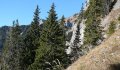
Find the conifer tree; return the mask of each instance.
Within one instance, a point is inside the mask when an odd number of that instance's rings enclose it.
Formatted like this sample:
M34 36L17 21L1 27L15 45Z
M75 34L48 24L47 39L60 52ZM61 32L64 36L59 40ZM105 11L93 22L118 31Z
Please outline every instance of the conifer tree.
M64 15L63 15L60 22L60 26L63 28L64 28L65 20L65 19Z
M78 57L79 59L80 53L80 25L78 23L77 27L75 39L73 45L72 49L71 56L72 61L75 61Z
M78 20L77 28L74 42L72 47L72 51L70 55L71 59L73 62L78 58L79 58L79 56L83 55L79 53L81 52L80 38L80 24L84 18L84 8L82 3L82 6L77 20Z
M65 23L65 19L64 14L61 18L60 23L60 27L63 31L64 34L62 35L65 35L65 40L64 38L65 42L67 40L66 36L67 38L66 33Z
M41 31L39 21L40 23L39 12L40 14L39 9L39 8L38 5L34 13L34 17L32 23L31 22L30 26L26 32L25 36L24 37L24 41L23 39L24 43L24 50L25 48L23 55L24 55L23 59L24 57L24 64L25 70L27 69L29 65L30 65L34 62L35 54L36 54L35 51L38 47L39 45L38 40L39 42L40 32Z
M101 27L102 28L100 25L101 20L100 17L102 17L102 11L101 4L101 0L90 0L90 5L86 13L87 14L86 17L87 15L86 19L87 19L85 23L86 26L84 36L84 44L88 45L84 47L88 48L88 51L91 47L92 48L97 45L99 44L98 41L103 39L102 35L101 31L102 33L101 29L102 31Z
M66 54L65 51L65 39L64 41L65 37L63 31L63 29L61 29L59 24L58 23L57 19L57 15L55 11L55 7L54 4L52 4L51 9L50 9L48 17L46 21L43 25L43 28L42 33L40 39L40 45L37 50L36 52L36 56L35 61L31 66L29 69L29 70L33 69L34 70L47 70L45 69L54 70L58 70L57 68L61 67L59 68L63 67L61 66L66 67L69 63L69 59L68 59Z
M3 51L2 58L3 56L2 61L3 61L2 64L2 70L22 70L21 59L22 58L21 54L22 42L20 34L21 34L21 30L19 26L18 20L17 19L15 23L15 21L13 22L13 26L10 31L9 34L9 36L7 38Z

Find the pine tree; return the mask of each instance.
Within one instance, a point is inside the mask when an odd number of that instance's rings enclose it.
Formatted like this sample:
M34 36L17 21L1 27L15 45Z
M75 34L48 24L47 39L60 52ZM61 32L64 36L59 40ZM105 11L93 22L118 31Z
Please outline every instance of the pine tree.
M21 30L19 26L18 20L17 19L15 23L15 21L13 22L13 26L10 31L9 36L7 38L3 51L2 58L3 56L2 61L3 61L2 64L3 62L2 66L2 70L22 70L21 67L22 69L21 60L21 56L22 58L21 53L22 44L21 35L20 37Z
M39 15L40 11L39 13L39 9L38 5L34 13L34 17L32 22L30 26L26 32L25 36L24 37L24 41L23 39L24 43L24 50L25 48L23 55L24 55L23 59L24 57L24 66L25 70L27 69L29 65L30 65L34 62L35 54L36 54L35 51L38 47L39 45L38 40L39 42L40 32L41 31L39 22L40 20Z
M66 67L69 63L67 56L65 52L65 39L64 41L65 37L64 34L63 29L61 29L59 24L58 23L57 19L57 15L55 11L55 7L54 4L52 4L51 9L50 9L48 17L46 21L43 25L43 29L40 39L40 45L37 50L36 53L36 57L35 62L31 65L31 69L30 67L29 70L33 69L34 70L44 70L48 69L53 70L59 70L56 68L60 68L58 67L62 68L63 67L61 66Z

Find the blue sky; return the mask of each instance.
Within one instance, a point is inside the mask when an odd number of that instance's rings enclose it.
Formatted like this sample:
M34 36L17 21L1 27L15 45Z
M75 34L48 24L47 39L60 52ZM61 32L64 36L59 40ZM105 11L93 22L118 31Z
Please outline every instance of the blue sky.
M40 18L45 19L48 15L48 13L47 13L50 9L51 4L54 2L56 7L56 11L58 15L59 19L63 14L66 17L72 16L74 14L79 12L82 4L83 2L84 4L85 0L0 0L0 26L2 26L6 25L10 26L12 25L12 21L18 19L21 26L22 25L26 25L30 24L33 18L33 13L37 5L39 5L40 10L41 14L40 12Z

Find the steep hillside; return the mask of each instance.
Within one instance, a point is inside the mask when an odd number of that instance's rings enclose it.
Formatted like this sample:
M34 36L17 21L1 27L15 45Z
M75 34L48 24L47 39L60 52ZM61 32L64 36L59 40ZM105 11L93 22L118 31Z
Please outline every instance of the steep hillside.
M105 15L104 18L100 18L103 20L101 20L101 24L103 28L103 33L102 31L104 39L105 40L99 42L103 42L98 46L96 46L96 48L91 51L91 50L87 53L88 54L81 57L66 70L120 70L120 54L119 56L120 52L119 54L120 50L120 29L119 31L120 27L120 21L117 19L120 18L120 0L111 0L114 2L110 4L113 4L111 5L112 7L108 13L108 14ZM113 21L115 24L115 30L116 32L111 36L108 31ZM81 36L83 38L84 38L84 29L85 27L82 26L84 25L80 25L84 28L82 28L81 27L82 31L80 29ZM84 39L81 39L81 41L84 40ZM83 21L84 24L85 22ZM81 23L79 23L81 24L83 23Z
M94 49L86 55L82 57L69 67L67 70L111 70L109 69L115 70L119 70L116 68L119 68L120 70L120 30L117 31L108 39L99 46ZM117 69L114 69L115 68Z
M103 19L101 23L103 25L101 26L105 28L104 29L105 33L109 27L110 23L113 21L117 22L116 23L116 27L118 27L115 29L119 29L120 28L120 24L118 22L118 17L120 17L120 0L117 0L116 4L114 5L112 11L104 18ZM107 38L106 34L104 37Z

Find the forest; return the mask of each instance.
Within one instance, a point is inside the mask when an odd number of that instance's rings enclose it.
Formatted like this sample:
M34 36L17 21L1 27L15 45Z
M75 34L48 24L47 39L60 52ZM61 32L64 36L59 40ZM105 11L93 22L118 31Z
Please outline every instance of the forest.
M40 18L40 11L38 4L34 12L34 16L32 21L30 25L20 25L18 19L12 22L13 24L12 26L8 26L0 27L0 54L1 52L0 59L0 66L1 70L64 70L77 60L80 57L87 54L90 50L101 44L101 42L105 39L103 35L104 31L102 26L101 25L101 18L103 18L111 12L111 10L116 2L118 1L116 0L90 0L89 3L86 3L87 7L86 11L84 8L84 6L82 6L79 13L77 14L78 16L75 22L76 25L77 23L76 29L77 29L75 33L74 41L70 48L72 49L71 53L69 54L66 53L66 48L67 50L69 46L66 46L66 42L69 35L66 35L67 30L71 29L64 24L66 23L64 15L60 18L62 19L58 19L57 15L58 15L55 10L55 4L53 3L50 8L47 18L44 20ZM107 32L108 36L112 35L115 31L116 25L114 21L110 23L111 24L106 32ZM81 40L80 39L81 34L80 31L80 26L83 21L84 20L86 21L84 23L85 27L83 35L84 33L84 40L83 44L80 44ZM43 21L41 25L40 21Z

